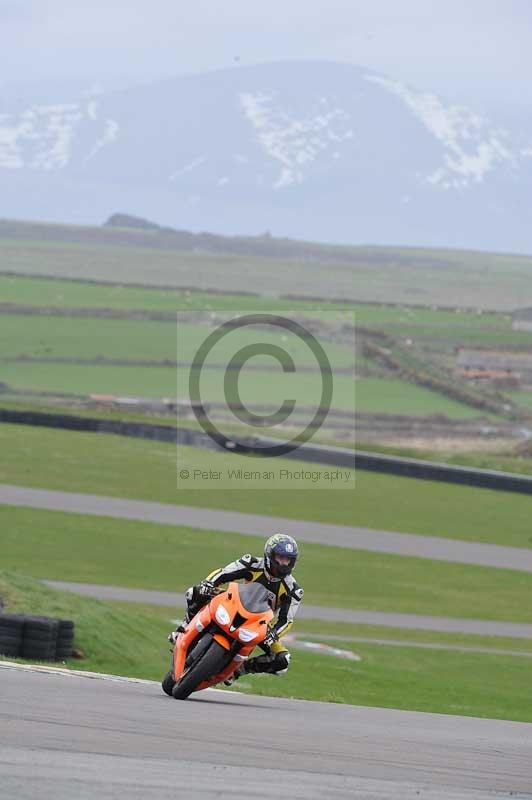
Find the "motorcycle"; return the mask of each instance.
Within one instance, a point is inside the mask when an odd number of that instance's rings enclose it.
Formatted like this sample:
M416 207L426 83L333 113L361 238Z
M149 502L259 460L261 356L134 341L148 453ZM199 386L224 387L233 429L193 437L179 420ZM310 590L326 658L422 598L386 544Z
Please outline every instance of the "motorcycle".
M162 681L162 691L176 699L185 699L192 693L215 685L230 678L238 667L246 660L256 646L264 642L269 633L269 624L273 618L269 595L265 587L257 583L239 584L232 581L226 590L215 595L186 625L176 638L172 653L171 668Z

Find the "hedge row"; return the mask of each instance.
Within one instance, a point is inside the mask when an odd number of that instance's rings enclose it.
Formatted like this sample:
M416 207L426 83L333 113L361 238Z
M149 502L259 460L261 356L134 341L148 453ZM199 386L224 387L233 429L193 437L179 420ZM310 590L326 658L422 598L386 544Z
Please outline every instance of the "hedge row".
M400 376L411 382L440 393L454 400L484 411L514 418L518 413L510 402L502 396L498 398L483 397L476 393L467 386L463 386L439 376L420 366L409 365L405 364L406 359L399 356L395 343L390 342L393 352L374 343L366 340L363 345L363 351L366 356L380 361L400 374Z

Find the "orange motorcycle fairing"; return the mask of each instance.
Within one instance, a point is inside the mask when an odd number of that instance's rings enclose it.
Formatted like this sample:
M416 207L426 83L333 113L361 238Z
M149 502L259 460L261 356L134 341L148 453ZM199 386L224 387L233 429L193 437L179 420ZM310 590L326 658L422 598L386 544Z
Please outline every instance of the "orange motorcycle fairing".
M236 669L264 639L268 629L268 624L274 617L271 607L252 613L242 604L238 583L232 582L225 591L215 596L208 605L204 606L187 625L185 631L179 635L174 646L173 661L174 678L177 682L183 674L187 653L192 643L205 628L213 623L213 639L229 651L236 640L240 645L238 651L223 671L200 683L194 692L217 684L231 676ZM235 619L242 622L235 627L232 623Z
M209 609L209 604L197 613L187 625L185 631L178 636L175 643L173 653L173 666L174 678L177 682L183 673L187 654L189 648L192 643L197 637L211 622L211 617Z
M213 637L215 641L216 641L223 647L227 650L230 650L231 646L231 642L227 640L227 638L223 635L219 633L215 633Z

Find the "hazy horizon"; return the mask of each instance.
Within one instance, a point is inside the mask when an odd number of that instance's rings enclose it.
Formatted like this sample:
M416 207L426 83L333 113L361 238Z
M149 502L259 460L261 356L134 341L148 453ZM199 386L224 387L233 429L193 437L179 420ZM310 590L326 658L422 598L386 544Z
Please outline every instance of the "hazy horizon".
M429 4L422 0L404 0L399 6L386 0L374 0L370 7L359 0L315 0L311 3L293 0L290 6L274 0L265 9L237 0L227 6L212 0L199 0L192 6L165 0L107 3L97 0L86 8L63 0L9 0L0 5L0 43L8 69L4 70L3 84L37 83L67 79L130 83L278 61L326 60L357 65L385 73L417 87L461 97L475 93L482 102L501 101L522 105L531 101L532 49L528 46L532 25L532 4L523 0L507 0L503 7L495 0L471 0L465 5L457 0Z

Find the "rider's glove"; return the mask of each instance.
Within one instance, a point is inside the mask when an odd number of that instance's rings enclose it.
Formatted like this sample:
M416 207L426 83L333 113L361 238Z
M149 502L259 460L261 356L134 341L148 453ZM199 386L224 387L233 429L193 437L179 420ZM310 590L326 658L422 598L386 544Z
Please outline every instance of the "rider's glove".
M199 597L212 597L215 593L215 587L213 583L208 580L203 580L197 587L197 592Z
M279 641L279 636L273 627L269 627L263 643L265 646L270 647L274 644Z

